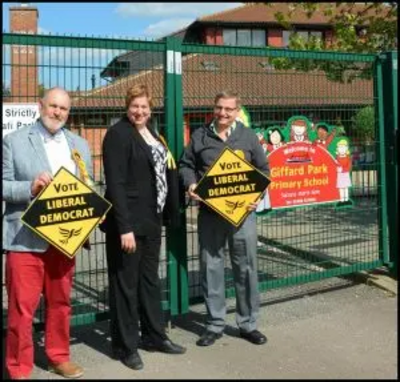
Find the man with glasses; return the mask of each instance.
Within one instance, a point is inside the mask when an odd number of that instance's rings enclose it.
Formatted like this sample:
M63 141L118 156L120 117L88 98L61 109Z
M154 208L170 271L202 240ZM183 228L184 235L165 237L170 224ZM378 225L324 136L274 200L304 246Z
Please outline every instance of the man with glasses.
M228 242L234 280L236 296L236 321L240 331L240 336L252 343L260 345L267 342L267 338L257 330L257 317L259 310L259 300L257 272L257 240L256 217L253 211L239 227L235 227L210 208L205 203L200 203L198 219L198 229L201 263L200 268L203 292L207 311L207 322L206 329L197 342L197 346L209 346L222 336L225 325L226 308L225 301L224 260L224 249L227 241ZM200 200L199 196L194 192L197 183L220 155L227 145L238 153L255 167L269 176L269 169L264 152L255 133L237 120L240 108L240 99L236 92L225 91L216 95L214 103L214 118L211 124L203 126L193 133L180 161L179 172L185 188L192 200ZM254 211L258 203L251 203L247 208Z

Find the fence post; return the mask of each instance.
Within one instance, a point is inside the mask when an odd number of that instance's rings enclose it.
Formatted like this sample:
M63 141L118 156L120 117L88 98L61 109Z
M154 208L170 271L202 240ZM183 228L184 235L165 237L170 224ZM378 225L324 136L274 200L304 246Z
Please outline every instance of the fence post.
M172 37L166 37L166 44L165 99L166 123L167 127L166 134L166 138L170 149L175 159L177 164L183 149L183 116L182 93L181 62L181 44L180 40ZM187 265L186 242L186 224L185 211L182 211L180 218L181 222L180 228L176 229L166 226L167 240L168 270L170 287L170 311L172 316L183 313L188 312L188 288ZM180 195L183 202L185 195Z
M388 244L389 240L388 213L390 208L388 204L387 195L387 190L388 186L386 176L386 159L387 149L386 151L385 126L384 99L383 92L383 69L384 55L378 54L375 59L374 66L374 106L376 118L377 138L376 143L377 157L379 158L377 166L377 170L378 192L377 196L378 200L378 207L379 246L379 257L385 265L390 265L389 250Z
M398 215L396 206L398 202L398 175L397 171L398 163L397 155L399 142L397 102L398 96L398 87L397 82L398 78L397 71L397 51L392 51L382 54L383 61L382 66L383 105L384 119L384 137L386 152L386 178L387 184L386 191L387 195L388 213L389 247L390 269L392 275L397 279L398 265Z
M174 154L175 140L175 115L174 96L175 92L174 87L175 86L174 79L175 72L174 61L173 40L168 37L165 40L166 44L164 72L164 96L165 118L166 129L165 130L165 137L168 143L170 149ZM173 316L179 314L178 293L178 278L177 273L176 246L174 238L174 233L168 225L166 228L166 242L167 264L167 273L169 288L169 292L170 314Z
M178 273L178 289L179 311L180 314L188 313L189 307L189 298L187 256L187 247L186 210L184 209L185 195L183 188L181 188L180 191L181 208L180 221L180 228L175 232L176 250ZM180 39L174 38L174 45L175 71L174 82L175 80L175 95L174 99L175 103L175 145L173 153L178 163L178 161L182 154L184 147L184 139L183 98L182 75L182 45Z

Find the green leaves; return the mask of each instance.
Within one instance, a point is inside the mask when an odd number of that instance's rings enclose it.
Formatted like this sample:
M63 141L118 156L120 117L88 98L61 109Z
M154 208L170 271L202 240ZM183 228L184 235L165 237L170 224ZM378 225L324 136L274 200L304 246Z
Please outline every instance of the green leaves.
M367 107L360 109L354 117L352 118L353 130L359 138L361 138L367 142L373 141L375 136L375 121L374 108L371 106L367 106Z
M319 51L332 51L358 53L376 53L397 49L397 3L393 2L389 3L346 3L342 2L332 3L297 3L288 3L288 12L275 12L276 20L287 30L292 31L289 41L289 49ZM341 62L337 63L312 60L302 60L286 58L276 58L269 61L278 69L292 69L304 71L313 70L323 70L329 80L343 82L350 82L358 78L368 79L372 77L372 65L361 65L355 62ZM332 26L333 36L332 40L325 39L321 40L311 35L307 38L297 33L295 27L290 23L291 15L301 13L308 19L317 13L324 15L327 19L328 24Z

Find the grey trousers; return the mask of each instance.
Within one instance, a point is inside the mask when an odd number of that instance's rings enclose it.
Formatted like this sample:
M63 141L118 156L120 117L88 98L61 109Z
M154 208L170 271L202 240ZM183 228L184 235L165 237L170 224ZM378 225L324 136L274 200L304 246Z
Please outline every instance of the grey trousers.
M224 330L226 313L225 294L224 265L224 249L227 241L228 243L229 251L233 274L236 296L236 323L241 331L248 332L257 329L256 322L259 310L259 300L257 270L257 242L256 219L255 213L250 214L240 227L236 228L215 212L200 209L198 220L198 231L200 251L200 268L203 293L207 310L207 330L220 334Z

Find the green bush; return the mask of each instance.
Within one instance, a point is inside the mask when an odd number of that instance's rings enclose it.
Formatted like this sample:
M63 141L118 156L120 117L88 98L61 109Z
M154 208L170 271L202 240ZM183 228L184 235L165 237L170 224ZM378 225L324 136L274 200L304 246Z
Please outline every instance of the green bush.
M374 108L370 105L359 110L356 115L352 118L353 128L352 130L359 139L367 143L374 141L375 137L375 121Z

